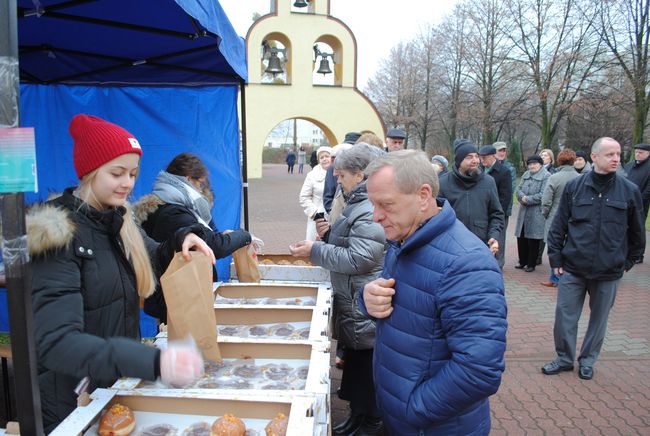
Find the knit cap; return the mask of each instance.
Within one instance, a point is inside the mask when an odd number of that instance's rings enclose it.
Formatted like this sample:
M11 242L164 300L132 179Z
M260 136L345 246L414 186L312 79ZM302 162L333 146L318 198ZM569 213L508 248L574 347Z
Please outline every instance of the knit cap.
M459 168L460 164L468 154L474 153L478 153L478 147L474 143L467 139L456 139L453 144L455 161L454 163L456 168Z
M77 175L80 179L87 174L119 156L129 153L135 153L141 156L142 150L138 140L130 133L121 127L97 117L84 114L74 115L69 127L69 132L73 140L73 162Z

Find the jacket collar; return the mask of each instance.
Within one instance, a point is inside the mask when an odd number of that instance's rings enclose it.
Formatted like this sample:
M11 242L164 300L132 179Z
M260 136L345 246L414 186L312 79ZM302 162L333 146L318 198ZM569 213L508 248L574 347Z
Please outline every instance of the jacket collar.
M556 172L577 172L573 166L571 165L563 165L559 167L558 167Z
M550 174L543 166L540 170L535 173L534 174L527 170L522 177L522 179L527 179L531 178L535 180L542 180L545 178L545 174L551 175Z

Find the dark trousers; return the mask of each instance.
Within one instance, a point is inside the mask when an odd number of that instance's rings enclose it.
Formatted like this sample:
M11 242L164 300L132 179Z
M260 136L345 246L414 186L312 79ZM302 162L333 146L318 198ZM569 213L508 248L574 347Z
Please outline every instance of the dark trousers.
M536 265L537 256L539 251L539 245L541 241L540 239L531 239L523 237L518 237L517 240L519 260L519 264L534 268Z
M554 336L555 346L559 361L564 365L573 365L576 355L576 348L578 324L582 311L586 295L589 294L589 302L590 314L587 328L578 359L581 366L592 366L598 358L605 338L609 313L614 303L620 279L606 281L590 280L565 271L559 281L554 329Z
M340 398L350 401L350 408L353 415L363 414L369 416L376 417L380 416L377 407L375 400L375 392L372 369L373 349L365 350L354 350L349 348L345 348L344 358L345 362L341 381L340 394Z
M509 216L505 216L504 226L502 230L499 235L498 241L499 245L499 250L496 256L497 261L500 268L503 268L505 261L506 239L508 224L509 220Z

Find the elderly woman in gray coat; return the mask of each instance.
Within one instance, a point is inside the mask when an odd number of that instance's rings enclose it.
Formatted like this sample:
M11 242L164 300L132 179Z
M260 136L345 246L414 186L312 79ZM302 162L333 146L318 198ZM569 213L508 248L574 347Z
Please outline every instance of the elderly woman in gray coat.
M334 303L336 316L335 323L336 334L345 347L345 363L341 383L340 397L350 401L351 413L347 420L333 428L333 434L352 434L358 429L364 434L380 434L382 424L376 407L374 386L372 378L372 361L375 333L375 324L358 310L356 297L365 284L379 277L382 269L385 246L385 236L382 226L373 221L373 207L368 198L364 171L368 164L384 152L376 147L361 143L338 155L334 163L346 204L340 216L331 226L325 241L303 241L289 246L293 256L309 256L312 263L331 271L331 281L335 295Z
M520 203L520 207L515 230L518 246L519 264L514 267L529 272L534 271L541 241L544 237L545 221L541 211L541 203L543 192L550 175L543 167L543 159L539 156L533 155L528 157L526 161L528 169L523 175L519 186L516 191L517 198Z
M559 206L562 194L567 183L580 175L573 167L576 158L576 154L573 150L565 149L558 154L557 161L558 166L555 173L550 176L542 197L542 214L546 220L544 234L544 240L546 243L548 232ZM551 287L557 287L559 280L559 276L554 274L552 267L548 281L540 283L544 286Z

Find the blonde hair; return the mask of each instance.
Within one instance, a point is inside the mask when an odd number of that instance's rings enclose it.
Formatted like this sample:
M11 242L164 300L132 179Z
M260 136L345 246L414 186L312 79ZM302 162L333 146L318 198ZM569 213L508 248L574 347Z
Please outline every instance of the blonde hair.
M120 234L127 259L131 262L136 278L136 286L138 294L141 298L146 298L153 294L157 284L155 275L152 268L151 261L144 242L140 229L134 220L132 210L129 203L125 202L124 206L126 210L123 219L123 224L120 230ZM78 189L81 199L89 205L99 209L104 209L97 199L92 189L92 182L96 175L98 170L93 170L81 179Z
M549 156L551 160L551 164L553 164L555 163L554 154L552 150L550 149L542 149L539 154L540 158L542 155L542 154L547 153Z

